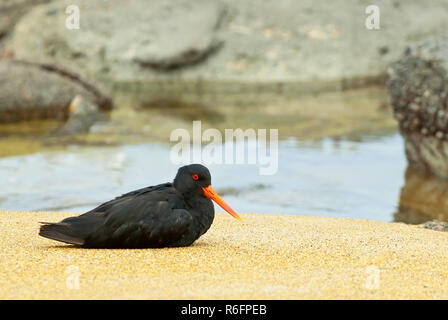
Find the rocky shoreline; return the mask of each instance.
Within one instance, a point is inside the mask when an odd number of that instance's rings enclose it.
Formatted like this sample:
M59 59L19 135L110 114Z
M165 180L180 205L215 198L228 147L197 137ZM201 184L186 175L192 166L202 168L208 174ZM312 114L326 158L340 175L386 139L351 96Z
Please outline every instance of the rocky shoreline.
M431 32L446 34L448 23L442 13L445 1L436 0L429 9L419 1L393 2L381 0L378 4L384 17L379 31L365 28L365 3L355 3L340 5L331 1L315 2L316 1L270 0L261 2L254 0L240 2L232 0L198 1L177 0L173 1L153 0L149 8L146 0L118 1L64 1L47 1L31 8L20 19L4 41L4 52L16 58L41 63L56 63L76 72L87 79L96 79L119 88L135 91L151 89L149 94L154 94L163 86L165 91L178 94L184 89L201 93L212 91L225 94L230 91L245 92L267 90L279 93L288 92L304 93L311 88L316 91L338 90L383 82L387 66L398 58L403 48L410 42L425 38ZM66 7L73 4L79 6L81 17L80 30L65 29ZM407 24L408 19L416 20L412 25Z

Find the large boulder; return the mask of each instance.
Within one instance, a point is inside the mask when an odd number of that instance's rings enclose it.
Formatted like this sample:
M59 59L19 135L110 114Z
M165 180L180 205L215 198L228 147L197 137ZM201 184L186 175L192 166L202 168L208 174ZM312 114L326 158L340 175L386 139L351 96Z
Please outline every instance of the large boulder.
M131 81L136 77L149 77L161 71L167 71L193 65L205 60L223 45L217 34L225 10L218 2L203 0L193 1L181 0L167 1L163 0L97 1L60 1L37 7L18 23L12 38L8 44L7 49L14 57L43 63L54 62L78 70L88 78L106 78L116 80L121 77ZM80 30L66 28L66 20L69 15L65 10L72 5L78 5L80 12Z
M442 177L448 178L448 42L447 38L433 37L415 45L408 47L401 58L389 68L387 84L395 117L399 123L400 131L404 138L406 154L409 164L415 167L420 168Z
M395 1L381 0L375 2L381 10L380 31L365 28L367 1L266 0L215 0L172 0L111 0L107 1L89 0L59 0L54 2L36 7L20 20L7 44L7 50L17 58L44 63L56 62L80 73L84 77L98 79L119 89L131 90L146 93L152 97L161 96L170 98L193 93L205 94L254 93L292 93L340 89L383 81L387 66L398 57L409 40L420 39L431 33L448 34L448 20L445 13L446 0L432 0L430 6L419 0ZM65 27L67 17L66 8L70 5L78 5L80 10L80 30L70 30Z
M74 98L78 95L83 97L87 101L97 106L101 110L110 110L113 106L111 98L105 94L93 84L84 80L74 73L53 65L31 63L22 61L0 60L0 122L11 122L25 120L48 118L55 118L64 119L68 118L70 111L69 107Z

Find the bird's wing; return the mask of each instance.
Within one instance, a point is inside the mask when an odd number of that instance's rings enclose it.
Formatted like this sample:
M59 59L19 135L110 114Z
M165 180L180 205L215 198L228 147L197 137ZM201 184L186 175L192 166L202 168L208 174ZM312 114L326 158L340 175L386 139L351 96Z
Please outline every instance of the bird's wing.
M86 239L86 245L95 247L99 246L114 247L157 247L164 246L175 241L179 240L188 229L192 222L192 217L188 211L184 209L176 209L176 202L165 193L154 192L148 195L134 197L113 206L109 209L107 217L102 225Z
M136 196L145 194L156 191L161 191L168 190L172 187L172 183L165 183L154 186L147 187L132 191L122 195L104 203L93 209L83 214L84 215L99 215L101 212L106 214L109 212L109 208L113 207L113 206L126 201L130 198L135 198Z
M170 184L166 184L134 191L105 203L81 216L68 218L56 224L46 224L41 227L41 235L60 241L94 247L158 247L180 239L192 222L192 217L187 210L182 209L182 200Z

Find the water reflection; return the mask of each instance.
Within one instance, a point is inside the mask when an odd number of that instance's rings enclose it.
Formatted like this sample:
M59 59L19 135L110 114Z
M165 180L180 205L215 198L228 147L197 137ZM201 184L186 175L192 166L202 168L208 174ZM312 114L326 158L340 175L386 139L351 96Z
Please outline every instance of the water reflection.
M221 122L226 117L226 113L217 111L218 108L212 108L211 106L196 102L187 102L171 99L165 99L161 100L142 101L136 107L140 112L147 110L155 111L159 115L167 116L173 118L178 118L190 121L194 121L200 119L207 122L214 124Z
M394 220L398 222L403 222L411 224L420 224L430 220L435 220L448 221L448 180L439 178L420 170L408 167L405 173L405 183L401 190L398 210L394 215Z

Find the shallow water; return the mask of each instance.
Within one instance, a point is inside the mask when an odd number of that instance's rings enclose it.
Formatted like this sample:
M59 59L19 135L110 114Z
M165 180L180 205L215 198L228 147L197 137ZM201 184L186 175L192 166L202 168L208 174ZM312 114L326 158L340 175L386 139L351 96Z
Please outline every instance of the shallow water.
M246 102L237 105L224 101L200 99L201 103L176 103L170 100L150 102L131 95L117 96L117 108L112 112L108 121L96 124L88 134L75 136L61 137L51 134L62 124L54 121L25 122L0 126L0 210L64 211L84 212L107 200L131 190L172 180L178 168L170 159L170 134L174 129L183 128L191 132L192 120L202 119L203 130L214 127L222 132L226 128L279 128L278 172L273 175L261 176L257 165L207 165L212 173L214 187L237 212L275 213L354 218L415 223L436 219L448 221L448 182L406 167L403 142L391 113L384 88L368 88L354 91L320 94L276 100L265 100L261 103Z
M292 138L279 143L279 170L275 175L261 176L257 165L208 165L212 173L214 187L236 211L243 212L294 214L304 215L359 218L393 222L404 180L406 165L401 137L395 134L387 137L372 137L359 141L324 139L318 142L300 142ZM109 147L73 147L63 152L43 152L29 155L0 158L0 208L8 210L58 211L82 212L88 210L104 201L128 191L150 185L172 180L178 167L172 164L169 158L170 145L157 143Z

